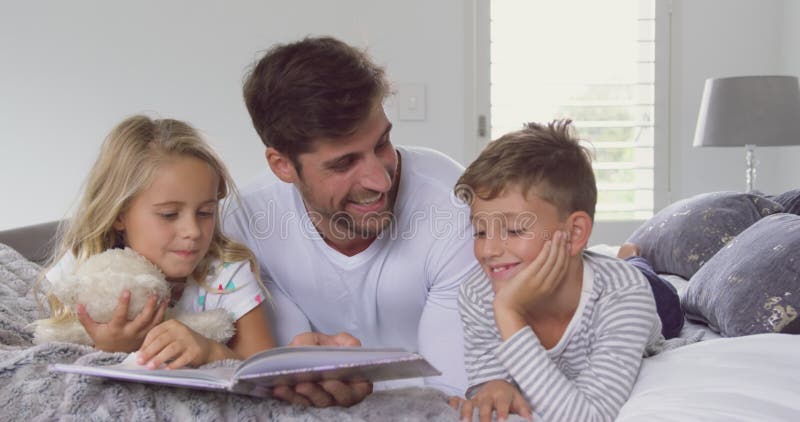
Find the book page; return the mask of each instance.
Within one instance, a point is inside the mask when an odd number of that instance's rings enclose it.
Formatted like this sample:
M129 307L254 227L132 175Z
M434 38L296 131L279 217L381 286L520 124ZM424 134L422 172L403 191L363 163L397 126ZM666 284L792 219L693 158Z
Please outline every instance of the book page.
M176 370L162 369L149 369L145 366L136 363L136 356L135 351L118 364L106 366L90 366L63 364L56 364L51 366L57 371L99 376L124 380L183 386L218 389L225 389L230 385L235 368L218 368L204 369L184 368Z
M268 350L257 354L246 360L235 373L234 377L238 379L245 379L274 374L300 372L319 372L352 367L371 366L380 366L396 362L413 361L422 360L420 355L397 348L385 348L335 347L305 346L301 347L281 347Z

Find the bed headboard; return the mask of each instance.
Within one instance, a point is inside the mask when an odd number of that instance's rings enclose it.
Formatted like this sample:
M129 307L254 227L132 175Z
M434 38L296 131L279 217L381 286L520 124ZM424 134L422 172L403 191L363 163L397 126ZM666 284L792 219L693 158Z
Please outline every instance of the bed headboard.
M57 230L60 221L52 221L44 223L0 231L0 243L10 246L31 261L41 264L47 261L53 249L53 244Z

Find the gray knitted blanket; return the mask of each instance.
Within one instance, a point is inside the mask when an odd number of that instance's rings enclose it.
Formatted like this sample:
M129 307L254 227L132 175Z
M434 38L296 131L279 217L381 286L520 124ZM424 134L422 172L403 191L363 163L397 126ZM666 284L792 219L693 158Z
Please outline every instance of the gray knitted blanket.
M54 363L70 363L104 365L120 362L127 354L101 352L86 346L59 343L40 345L32 345L32 336L26 326L41 316L32 288L41 269L7 246L0 244L0 420L143 420L210 421L233 420L251 421L264 420L299 421L415 421L458 420L458 414L448 407L444 395L436 390L417 388L376 392L361 403L350 408L313 409L290 405L279 401L239 395L120 382L85 376L50 372L47 365ZM217 366L233 365L233 361L222 361Z

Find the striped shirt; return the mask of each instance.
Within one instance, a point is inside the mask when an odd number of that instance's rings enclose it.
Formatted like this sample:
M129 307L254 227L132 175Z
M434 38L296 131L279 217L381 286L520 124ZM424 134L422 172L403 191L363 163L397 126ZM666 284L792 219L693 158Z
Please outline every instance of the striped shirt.
M549 350L544 348L531 328L525 327L503 342L495 323L493 308L494 293L487 277L482 274L466 281L460 288L459 307L464 328L465 360L469 384L468 397L475 396L481 384L494 379L503 379L517 386L526 398L536 415L547 421L612 421L628 398L637 376L645 349L663 342L660 323L651 289L646 279L638 270L618 259L586 251L583 255L584 270L580 304L558 344Z

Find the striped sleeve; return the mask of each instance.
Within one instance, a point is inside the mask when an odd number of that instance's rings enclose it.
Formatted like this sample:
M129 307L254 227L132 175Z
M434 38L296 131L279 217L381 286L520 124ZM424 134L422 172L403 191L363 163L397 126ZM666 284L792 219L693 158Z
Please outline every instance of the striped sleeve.
M595 321L603 321L596 328L594 340L588 356L579 354L562 355L566 366L584 368L570 381L549 356L530 327L523 328L497 347L496 352L498 359L517 383L534 411L546 420L571 421L612 421L629 396L641 365L643 352L648 342L657 318L654 301L649 291L638 285L612 292L603 298ZM588 345L589 338L575 339Z
M495 326L494 318L490 308L487 308L487 300L493 296L490 283L482 272L461 285L459 296L459 310L463 325L465 347L464 358L468 381L467 397L470 398L476 394L478 389L474 388L490 380L501 379L514 383L511 377L495 355L495 350L500 344L501 340Z

